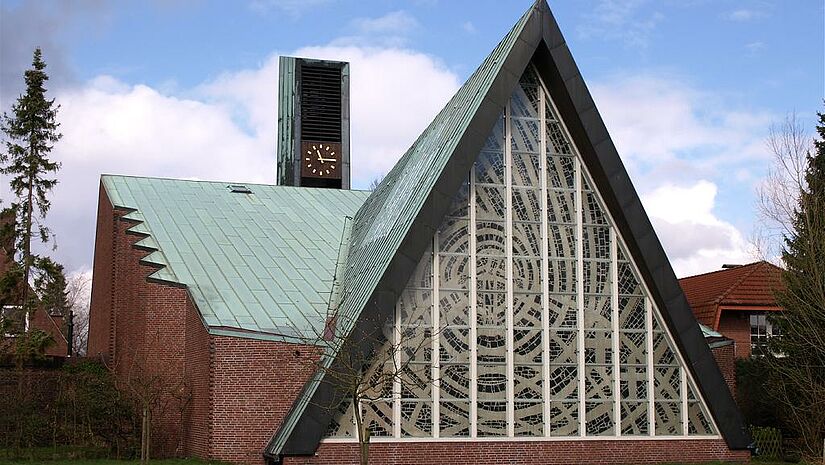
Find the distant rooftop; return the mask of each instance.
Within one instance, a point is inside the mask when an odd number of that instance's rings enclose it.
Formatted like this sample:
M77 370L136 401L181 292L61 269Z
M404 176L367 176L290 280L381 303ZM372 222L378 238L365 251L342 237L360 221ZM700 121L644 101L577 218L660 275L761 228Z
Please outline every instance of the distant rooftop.
M700 322L711 327L715 327L719 306L753 306L776 307L777 305L773 292L781 286L781 268L765 261L759 261L749 264L723 267L723 269L680 279L679 282L694 313Z

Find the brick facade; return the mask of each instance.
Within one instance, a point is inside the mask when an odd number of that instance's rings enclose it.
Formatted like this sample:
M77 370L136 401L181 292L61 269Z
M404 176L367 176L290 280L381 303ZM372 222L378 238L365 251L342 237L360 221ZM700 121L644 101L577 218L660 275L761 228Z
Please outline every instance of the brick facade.
M735 354L737 358L745 358L750 357L751 353L750 328L749 313L738 311L722 311L719 322L718 331L726 337L735 341Z
M736 358L735 349L736 343L718 347L711 349L712 353L718 365L726 383L734 399L736 398L736 371L735 362Z
M30 328L34 328L39 329L51 335L54 342L51 346L46 349L45 355L51 356L64 357L67 355L68 347L67 339L64 335L66 331L63 316L57 316L49 315L46 310L39 308L34 311L29 321Z
M161 380L168 394L162 402L163 409L155 414L153 452L154 456L194 456L243 463L263 464L262 450L283 419L306 380L312 368L310 348L300 345L233 337L209 335L186 289L171 285L147 281L146 277L156 269L139 262L148 253L133 246L141 237L126 232L134 223L120 218L127 212L114 209L102 188L100 192L90 319L89 356L101 357L115 369L123 387L139 379L154 377Z
M88 354L102 358L115 369L123 386L134 380L154 376L163 381L167 394L154 419L153 456L191 456L248 464L264 465L263 450L272 434L277 430L313 368L311 348L301 345L209 334L186 288L146 280L155 268L139 263L148 252L132 246L141 237L126 232L134 224L121 218L126 212L113 209L105 193L101 188L98 215ZM747 452L729 450L723 440L588 441L439 442L376 443L371 446L372 463L651 463L667 461L748 460ZM357 463L357 444L323 443L315 456L286 458L285 463L302 464Z

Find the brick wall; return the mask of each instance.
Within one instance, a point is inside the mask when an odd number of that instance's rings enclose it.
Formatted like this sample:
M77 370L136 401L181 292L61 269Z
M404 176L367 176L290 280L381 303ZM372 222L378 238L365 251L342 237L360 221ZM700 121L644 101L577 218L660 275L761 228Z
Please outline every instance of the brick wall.
M113 347L113 315L111 309L112 305L114 268L115 263L114 258L115 243L113 234L117 219L110 202L101 183L99 190L99 194L93 269L93 275L89 321L89 332L87 346L87 355L94 357L101 356L107 358L112 355Z
M66 329L62 327L63 317L51 317L44 309L38 308L32 314L29 321L30 328L42 330L50 335L54 342L50 347L45 350L45 355L64 357L67 355L67 342L63 332Z
M205 458L210 456L210 434L212 421L211 410L211 375L210 364L211 344L209 336L198 312L191 299L187 299L186 325L184 346L186 355L185 360L185 373L190 383L191 389L191 399L184 417L186 421L184 425L184 455Z
M722 439L692 440L627 440L547 441L421 442L384 442L370 444L370 463L375 465L394 464L438 465L481 464L611 464L693 463L713 461L748 462L749 451L731 451ZM284 465L358 464L357 443L322 443L314 457L286 457Z
M735 344L730 344L725 346L713 348L711 351L734 399L736 399L736 371L735 362L736 358L735 351Z
M198 311L185 288L147 281L146 277L156 269L139 263L148 252L132 247L141 237L126 232L134 224L121 218L127 211L113 209L105 191L100 188L90 322L89 351L90 356L102 356L114 367L124 385L137 378L162 377L170 394L162 403L163 407L155 416L153 456L193 456L254 464L263 464L263 449L284 418L314 367L309 348L293 344L209 335Z
M125 211L114 209L102 188L100 192L90 319L89 356L102 356L116 372L122 389L138 395L149 388L161 390L165 394L155 402L152 451L153 456L179 456L191 453L208 455L208 423L201 420L209 417L209 343L207 333L185 288L161 283L150 282L145 278L157 269L139 262L149 252L132 247L142 237L126 232L134 223L121 218Z
M276 431L314 368L311 348L294 344L213 335L212 387L213 397L211 444L211 458L237 463L254 464L263 464L263 449Z
M720 317L718 332L727 337L735 341L735 354L737 358L745 358L750 357L751 353L750 338L750 326L748 313L744 312L739 312L723 311Z

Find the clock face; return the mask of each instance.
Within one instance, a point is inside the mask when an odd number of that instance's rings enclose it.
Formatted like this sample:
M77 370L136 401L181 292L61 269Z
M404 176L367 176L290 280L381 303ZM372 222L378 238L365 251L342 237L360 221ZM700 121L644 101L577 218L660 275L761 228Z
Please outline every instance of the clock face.
M301 152L302 177L326 178L341 179L341 147L340 143L323 142L303 141Z

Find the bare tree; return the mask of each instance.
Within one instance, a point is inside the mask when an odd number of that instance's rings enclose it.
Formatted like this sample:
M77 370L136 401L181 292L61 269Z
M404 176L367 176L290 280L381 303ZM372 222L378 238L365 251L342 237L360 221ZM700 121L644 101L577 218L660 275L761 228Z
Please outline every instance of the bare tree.
M378 174L370 183L368 189L370 191L374 191L378 188L385 177L386 176L382 174Z
M781 330L781 335L770 340L770 351L763 356L770 371L765 380L768 394L789 431L799 438L801 451L808 457L821 456L825 429L825 115L819 114L818 141L806 133L794 114L787 117L783 125L772 127L768 144L774 154L774 163L759 192L759 214L763 233L771 257L781 257L784 267L781 288L775 290L777 302L784 310L769 317L775 327Z
M114 376L116 388L134 402L140 413L141 421L141 439L140 464L145 465L149 462L153 438L152 432L159 418L173 411L172 408L176 408L175 412L181 413L185 411L191 399L191 386L173 363L149 355L153 351L143 350L134 350L127 359L117 360L107 366ZM148 344L161 347L161 335L157 332L146 335Z
M91 277L87 274L83 273L78 273L68 277L67 290L67 297L68 307L72 313L73 323L72 344L75 353L79 355L85 355L88 341L90 298Z
M807 165L807 156L813 149L813 136L797 118L795 113L790 113L780 124L771 124L766 144L773 157L772 163L765 178L757 188L757 221L752 241L760 258L777 263L780 257L785 237L789 237L794 231L794 212L798 208L800 193L805 186L805 172Z
M375 318L363 317L356 321L333 312L327 319L323 332L304 342L308 345L318 347L322 356L313 360L313 368L323 375L322 383L329 384L344 395L328 404L318 406L333 414L343 415L342 423L348 422L351 414L359 449L359 461L361 465L369 464L369 448L374 429L383 429L385 425L378 425L370 420L370 408L381 416L392 418L392 403L399 394L394 387L401 382L423 384L432 382L430 363L416 365L413 361L432 360L431 341L435 336L429 328L411 326L403 328L396 327L394 318L381 321ZM335 425L346 428L347 424Z

